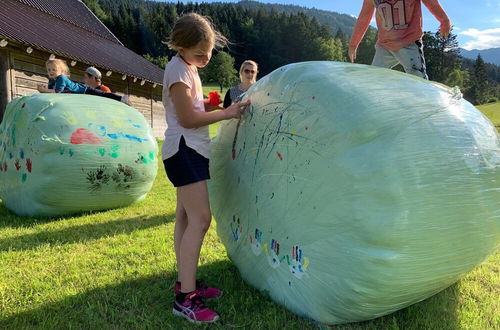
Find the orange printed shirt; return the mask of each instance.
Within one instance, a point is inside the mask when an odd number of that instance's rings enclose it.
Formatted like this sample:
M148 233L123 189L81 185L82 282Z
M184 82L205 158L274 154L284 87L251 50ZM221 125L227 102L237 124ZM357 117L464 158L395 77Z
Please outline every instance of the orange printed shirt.
M421 3L422 1L435 17L441 22L449 20L437 0L365 0L362 9L351 38L350 47L357 47L361 41L368 28L369 24L374 12L376 11L376 20L378 31L378 38L377 43L384 48L389 50L396 51L422 38L423 33L422 28L422 14Z
M108 87L104 85L100 85L95 88L98 89L104 92L111 93L111 89Z

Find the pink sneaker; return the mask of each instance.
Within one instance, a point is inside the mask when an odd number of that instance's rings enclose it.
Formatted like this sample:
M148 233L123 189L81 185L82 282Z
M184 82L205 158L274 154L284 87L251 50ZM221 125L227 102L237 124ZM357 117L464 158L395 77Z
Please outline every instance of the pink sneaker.
M219 319L219 315L215 312L206 307L202 297L201 296L198 291L195 291L190 294L186 296L183 303L179 303L176 298L174 302L173 309L173 314L179 316L186 318L189 321L195 323L212 323Z
M222 296L223 292L223 291L217 288L214 288L206 286L202 280L196 280L196 289L203 298L208 299L218 298L218 297ZM174 286L174 294L176 295L180 293L181 293L181 286L180 282L176 282Z

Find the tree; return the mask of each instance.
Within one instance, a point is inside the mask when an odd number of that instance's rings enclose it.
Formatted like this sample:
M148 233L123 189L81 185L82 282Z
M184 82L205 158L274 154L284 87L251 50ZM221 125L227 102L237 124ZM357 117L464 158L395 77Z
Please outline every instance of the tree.
M224 87L230 87L238 81L237 72L234 67L234 58L230 55L223 51L219 51L217 54L202 71L203 73L199 75L203 78L203 80L216 82L219 86L222 93Z
M466 70L454 69L448 76L444 82L447 85L451 87L457 86L463 92L461 93L465 93L468 87L469 76L469 72Z
M342 29L340 27L335 34L335 39L341 41L343 59L342 60L342 61L348 58L348 50L349 42L348 35L344 33Z
M168 58L167 56L163 56L153 57L153 56L149 54L145 54L144 57L145 58L152 63L156 65L162 69L166 69L165 68L168 63Z
M366 33L364 37L358 47L357 55L356 59L356 63L365 64L371 64L375 53L375 45L377 38L377 32L374 28L369 28Z
M86 6L100 19L98 20L100 20L104 22L107 21L108 17L108 16L99 5L98 0L89 0L85 1Z
M434 35L430 32L425 32L423 37L424 53L426 63L427 73L430 80L432 80L444 83L450 73L457 69L459 69L461 64L458 43L456 39L457 36L451 33L446 39L442 39L438 30Z
M313 60L338 61L345 61L345 56L344 58L342 43L340 39L335 39L331 38L329 39L325 39L320 37L316 37L313 41L314 48L317 53Z
M489 93L490 85L489 87L488 79L486 74L485 65L480 54L479 53L474 64L473 73L471 80L469 92L466 96L473 104L482 104L488 102Z

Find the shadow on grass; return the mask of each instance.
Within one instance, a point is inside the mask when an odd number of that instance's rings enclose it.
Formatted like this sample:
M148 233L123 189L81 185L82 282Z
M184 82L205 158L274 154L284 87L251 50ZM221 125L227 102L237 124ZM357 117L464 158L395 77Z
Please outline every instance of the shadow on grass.
M194 325L172 314L173 293L171 289L176 279L175 273L153 275L123 282L114 285L95 289L36 307L30 310L0 319L0 329L10 329L34 328L42 329L193 329ZM221 319L213 324L204 326L206 328L224 329L231 328L264 329L277 327L279 329L314 329L311 323L296 316L263 296L243 282L236 268L228 261L222 261L200 266L198 274L208 283L221 287L224 291L224 296L208 302L208 306L221 314Z
M115 208L104 210L89 211L65 215L55 216L24 216L18 215L14 213L5 207L1 199L0 202L0 228L8 227L13 228L21 228L30 227L34 225L52 222L56 222L62 220L86 216L103 214L107 212L118 210L130 207L130 205L119 208Z
M33 328L44 329L74 328L81 329L194 329L193 325L171 313L173 297L172 287L177 277L174 273L152 275L123 282L110 286L95 289L36 307L31 310L8 316L0 321L0 328L5 329ZM456 284L428 299L392 314L369 321L333 326L319 325L295 315L245 283L243 281L234 265L229 261L222 261L199 267L199 275L209 283L221 287L224 291L224 296L208 302L208 306L221 314L221 319L213 324L197 327L198 328L221 329L237 328L250 329L418 329L456 329L460 328L456 315L458 289Z
M175 213L165 215L149 217L139 216L121 220L113 220L102 223L79 225L53 231L43 231L32 234L28 234L0 240L0 251L10 251L34 249L41 245L48 244L57 244L59 245L98 239L104 237L123 234L127 234L137 230L141 230L158 226L175 220Z
M394 329L428 329L453 330L461 328L457 315L459 295L458 285L456 283L437 294L422 301L395 312L369 321L332 326L320 327L323 329L348 330L357 329Z

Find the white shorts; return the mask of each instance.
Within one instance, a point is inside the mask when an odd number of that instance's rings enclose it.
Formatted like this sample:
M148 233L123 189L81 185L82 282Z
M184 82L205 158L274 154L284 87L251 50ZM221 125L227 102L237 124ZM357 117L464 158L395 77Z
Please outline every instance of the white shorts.
M390 51L376 44L375 47L376 51L371 65L387 68L392 68L398 64L402 65L406 73L418 76L423 78L428 79L423 51L423 46L421 41L419 40L404 47L397 51Z

